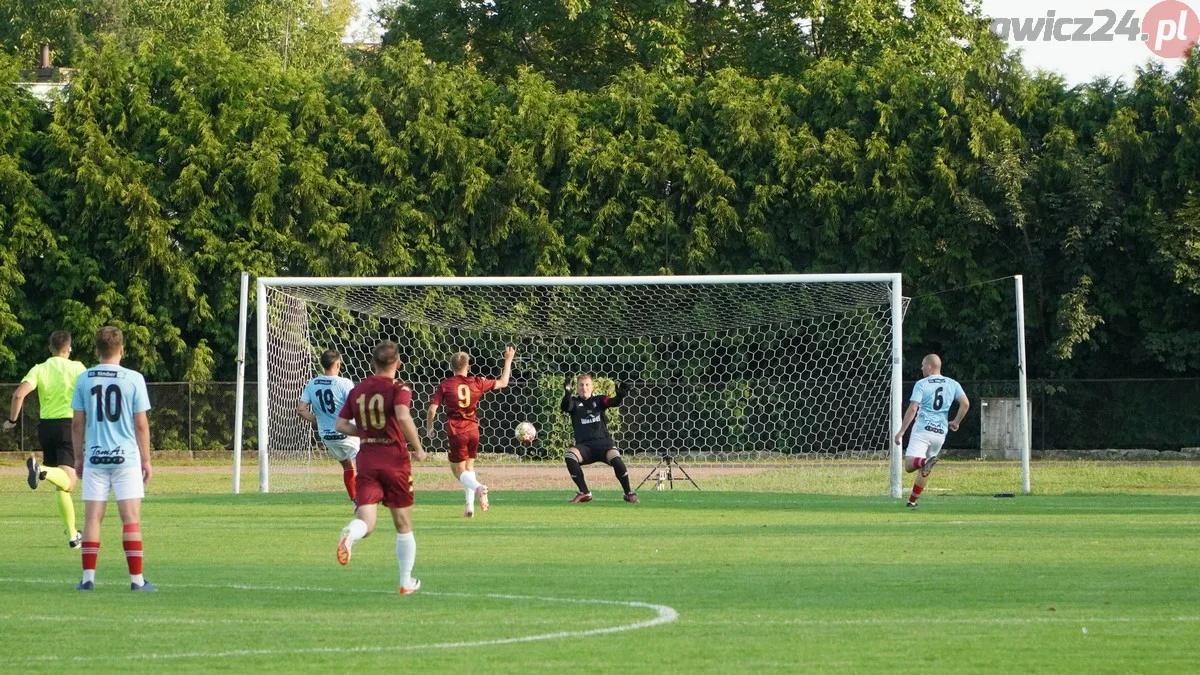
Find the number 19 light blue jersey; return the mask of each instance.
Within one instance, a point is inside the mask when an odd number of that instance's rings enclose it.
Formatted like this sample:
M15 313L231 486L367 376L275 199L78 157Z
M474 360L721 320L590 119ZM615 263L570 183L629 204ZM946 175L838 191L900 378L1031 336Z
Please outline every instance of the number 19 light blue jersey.
M138 372L114 364L99 364L84 371L76 381L72 402L72 410L85 412L86 424L84 455L85 470L140 467L141 459L134 427L134 415L151 409L144 377Z
M333 436L342 436L335 428L335 422L353 385L351 381L343 377L323 375L315 378L308 382L303 391L300 400L309 405L317 421L318 431L322 437Z
M919 404L915 430L942 434L946 433L948 426L948 415L951 405L964 393L959 383L953 379L940 375L934 375L918 381L914 386L910 401Z

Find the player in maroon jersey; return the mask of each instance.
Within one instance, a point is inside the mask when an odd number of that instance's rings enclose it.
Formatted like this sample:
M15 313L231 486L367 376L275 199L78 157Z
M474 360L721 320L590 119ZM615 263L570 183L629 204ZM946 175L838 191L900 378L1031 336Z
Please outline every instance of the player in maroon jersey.
M414 502L410 459L407 442L412 445L417 461L424 461L425 453L410 411L412 400L412 388L395 377L401 364L396 344L385 339L374 350L372 359L375 374L358 383L350 392L335 424L336 430L349 436L359 436L361 445L357 464L355 517L343 531L337 549L337 559L343 566L349 562L353 544L369 535L375 527L377 504L381 502L391 511L397 534L396 552L400 568L400 594L411 594L420 588L420 580L411 577L416 551L411 520L411 508Z
M480 441L478 419L476 415L478 402L486 392L508 387L515 350L512 346L505 348L503 369L499 379L491 379L468 375L471 357L465 352L457 352L451 359L451 365L455 375L441 382L432 397L427 416L426 437L431 438L437 410L441 406L446 406L447 430L449 445L448 455L453 474L463 484L466 502L464 517L473 517L475 498L479 499L481 510L489 510L488 487L479 482L473 468Z

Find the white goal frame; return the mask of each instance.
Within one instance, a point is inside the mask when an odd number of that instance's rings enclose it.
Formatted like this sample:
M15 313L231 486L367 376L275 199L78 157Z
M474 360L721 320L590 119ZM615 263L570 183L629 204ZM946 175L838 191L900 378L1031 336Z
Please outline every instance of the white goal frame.
M263 277L256 280L256 306L257 430L259 474L259 492L270 492L270 453L261 451L271 446L267 421L269 410L267 289L273 286L300 287L328 287L347 286L396 287L576 286L595 286L773 284L841 284L870 283L889 284L891 328L890 434L888 438L889 476L888 494L895 499L901 497L902 451L892 440L900 428L903 402L902 371L904 299L902 292L902 275L898 273L856 273L850 274L708 275L672 276L496 277ZM245 386L244 372L239 368L237 382L237 395L240 402ZM234 470L240 472L242 443L235 443ZM239 438L244 418L241 405L235 412L235 426ZM234 493L239 491L239 475L234 475ZM243 307L247 304L246 287L243 283ZM240 348L244 354L244 331L242 331Z

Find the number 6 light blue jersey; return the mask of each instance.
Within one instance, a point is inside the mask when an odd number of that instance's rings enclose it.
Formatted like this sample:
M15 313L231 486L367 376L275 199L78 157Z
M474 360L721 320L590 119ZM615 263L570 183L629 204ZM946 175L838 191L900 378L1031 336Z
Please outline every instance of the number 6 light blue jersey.
M343 436L335 428L335 422L353 385L351 381L343 377L323 375L315 378L306 384L301 396L300 400L309 405L316 418L319 433L322 437L333 436L339 437Z
M951 405L964 393L959 382L939 374L921 379L914 386L910 401L918 403L919 407L914 430L919 431L926 431L931 433L944 434L948 431L948 415Z
M86 423L84 458L85 470L105 468L109 469L140 468L141 458L134 427L134 415L151 409L144 377L139 372L111 364L99 364L84 371L76 381L71 409L85 413Z

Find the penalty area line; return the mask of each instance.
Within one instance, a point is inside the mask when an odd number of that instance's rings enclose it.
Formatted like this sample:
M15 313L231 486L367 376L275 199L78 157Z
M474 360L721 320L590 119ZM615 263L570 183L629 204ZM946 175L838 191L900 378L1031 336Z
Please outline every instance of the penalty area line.
M231 658L244 657L324 654L361 654L496 646L572 638L582 638L645 629L678 621L679 613L670 606L634 601L564 598L507 594L479 594L429 591L421 594L442 597L469 598L554 603L620 606L655 611L656 617L636 622L583 630L560 631L502 638L401 645L371 645L348 647L324 647L285 649L274 648L131 654L104 656L73 656L45 655L20 659L0 659L3 664L62 662L75 663L98 661L118 661ZM320 587L297 587L230 584L197 584L184 583L163 586L167 588L175 587L251 591L361 593L395 593L374 589L339 589ZM62 585L67 586L72 582L28 579L0 578L0 582Z

